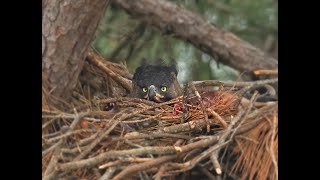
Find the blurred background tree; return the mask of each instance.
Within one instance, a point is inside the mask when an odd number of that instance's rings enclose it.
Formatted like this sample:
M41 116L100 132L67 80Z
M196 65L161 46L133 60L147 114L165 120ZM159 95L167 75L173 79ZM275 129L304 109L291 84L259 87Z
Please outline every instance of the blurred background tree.
M123 10L111 5L106 12L99 26L96 38L92 46L97 52L108 60L115 62L122 62L126 63L131 73L140 65L142 58L147 58L151 64L159 58L161 58L168 62L174 59L178 65L179 74L178 79L182 82L190 79L195 80L213 79L226 80L235 80L239 75L238 71L227 66L221 64L208 55L199 50L187 42L184 42L169 35L163 35L158 31L149 26L142 24L139 20L133 19ZM277 34L278 30L277 25L277 8L278 2L273 0L196 0L172 0L170 1L182 6L191 11L201 15L211 23L222 29L230 31L242 39L263 50L269 55L277 59L278 39Z

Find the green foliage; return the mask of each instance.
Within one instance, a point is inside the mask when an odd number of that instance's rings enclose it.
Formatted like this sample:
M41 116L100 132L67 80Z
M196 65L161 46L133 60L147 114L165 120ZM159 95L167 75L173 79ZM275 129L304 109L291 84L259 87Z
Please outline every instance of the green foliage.
M139 66L142 58L148 59L151 63L156 61L160 57L168 62L174 59L178 65L180 73L178 77L180 81L190 80L217 79L223 80L236 79L239 74L236 70L216 62L210 57L188 43L167 35L163 35L149 26L145 27L140 25L139 21L132 18L122 10L114 7L109 7L99 27L93 46L100 54L110 61L119 62L125 61L130 71L134 72L135 68ZM218 27L232 32L244 40L259 48L266 50L271 56L276 56L275 51L277 40L277 1L271 0L176 0L172 0L172 2L184 7L202 16ZM272 44L272 48L265 48L266 40L271 37L275 40ZM122 47L118 53L114 51L120 47Z

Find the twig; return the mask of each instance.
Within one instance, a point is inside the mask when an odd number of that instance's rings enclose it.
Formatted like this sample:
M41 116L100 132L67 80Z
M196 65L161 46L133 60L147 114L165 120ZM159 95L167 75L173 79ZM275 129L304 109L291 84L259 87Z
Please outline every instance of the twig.
M103 63L103 58L97 55L92 52L89 52L87 56L87 61L94 65L100 69L109 76L113 79L123 87L128 91L126 92L131 92L132 87L131 86L131 81L127 79L122 77L115 73L106 66Z
M118 160L110 162L109 162L105 164L99 166L98 168L101 169L109 168L110 167L119 165L122 161Z
M156 131L153 132L153 134L168 133L172 133L190 132L196 130L200 130L207 126L205 120L201 119L202 120L196 120L187 122L182 124L174 125L168 127L160 128ZM241 134L248 131L256 126L263 119L264 115L268 115L265 113L269 113L278 107L278 103L275 103L271 104L261 108L254 111L248 115L247 119L255 119L255 120L248 123L239 128L238 132L235 134ZM217 122L213 119L209 119L208 118L209 124L213 125Z
M127 144L133 147L138 148L143 148L143 146L136 144L126 139L125 142Z
M216 118L221 124L224 129L226 129L228 125L224 119L217 113L212 109L211 108L207 108L207 112L208 110L212 115L216 117Z
M260 107L266 106L277 103L273 101L268 101L266 102L256 102L255 101L254 106L259 108ZM244 106L248 106L250 102L248 99L244 98L241 99L241 104Z
M191 160L187 162L183 163L185 169L179 170L177 172L190 170L191 169L196 166L199 162L211 155L211 153L223 147L229 143L230 141L231 140L225 141L223 141L221 137L218 143L207 150L203 152L202 153Z
M166 169L164 165L162 165L159 169L157 173L156 173L154 177L155 179L156 180L161 180L161 176L165 173Z
M256 70L252 72L256 75L277 75L278 73L278 69L274 70L258 69L260 70Z
M128 167L123 170L112 179L115 180L119 180L124 178L130 174L143 170L149 169L153 167L158 166L164 163L174 159L178 157L178 155L168 155L170 156L165 156L149 161L135 165L132 165Z
M119 97L117 98L110 98L97 101L99 102L97 103L104 104L118 102L123 102L128 101L138 103L142 103L150 106L154 106L158 105L157 103L150 101L142 99L137 98L123 97Z
M43 177L42 180L52 180L56 179L57 174L56 171L53 172Z
M120 120L116 121L118 120L113 120L112 122L111 120L112 125L107 127L108 128L104 128L103 131L100 132L97 138L98 139L96 139L89 145L88 146L85 150L74 159L75 161L79 160L83 158L89 153L90 153L93 148L102 141L102 139L106 137L120 122Z
M163 154L172 154L177 152L176 148L171 146L167 147L159 146L156 146L152 147L146 147L127 150L113 151L113 150L103 153L102 153L97 156L83 160L75 161L70 162L62 164L59 165L58 168L63 171L68 171L86 167L91 167L108 159L115 159L120 157L121 156L129 156L127 155L138 156L152 154L158 155Z
M43 179L46 180L55 179L56 175L57 175L57 171L55 171L55 167L57 163L60 156L60 148L55 148L55 150L46 169L44 174ZM60 143L55 147L60 147L62 143Z
M44 179L46 180L51 179L55 179L57 172L55 169L55 167L57 163L60 156L61 146L63 142L63 139L60 139L57 143L49 148L49 151L47 148L47 151L43 151L42 154L43 156L52 150L55 150L46 170L44 174L43 180ZM67 132L69 132L75 128L75 127L81 119L82 118L88 114L87 112L85 113L78 114L75 108L74 110L75 114L74 115L74 119L70 126L66 131Z
M144 134L135 136L131 136L119 137L112 140L117 141L117 140L134 139L146 139L163 138L169 137L172 138L184 139L188 140L192 138L191 137L186 135L176 134L162 133L158 133L160 134Z
M99 169L103 169L113 166L115 166L121 163L126 162L135 163L139 163L149 161L153 159L154 158L142 158L131 157L127 158L118 158L120 159L115 161L109 162L100 166L99 165Z
M62 147L61 152L65 153L69 153L73 154L74 153L79 152L79 147L87 146L90 143L94 140L95 140L98 135L98 132L94 134L87 138L83 139L80 140L77 144L78 145L70 145L70 147L68 148L72 148L74 149L67 149L63 148Z
M51 151L55 149L56 147L60 146L60 145L62 142L62 140L59 141L55 144L43 151L42 152L42 157L43 157Z
M241 139L252 142L253 143L257 145L260 143L258 141L248 137L242 135L238 135L234 138L237 139Z
M256 110L249 114L248 115L247 119L255 119L252 121L248 122L241 127L240 126L235 135L242 134L249 131L253 128L257 126L264 118L266 116L271 113L276 109L278 108L278 103L276 103Z
M178 149L180 153L176 155L172 155L160 157L144 163L142 163L135 165L130 166L121 171L114 179L119 179L123 178L128 175L132 173L136 172L140 170L144 170L161 164L174 159L178 157L183 153L193 150L196 148L201 148L206 147L218 141L218 139L216 136L212 136L212 137L183 146L178 148L177 146L176 149Z
M244 115L244 117L247 117L252 108L255 101L257 97L258 93L256 90L250 100L250 103ZM234 128L232 133L230 137L230 139L234 139L233 138L237 132L238 130L242 125L246 119L242 119L244 120L241 120L237 127ZM233 126L236 125L232 123L237 123L233 121L232 120L230 124Z
M100 122L103 120L100 119L88 117L85 117L84 120L95 122Z
M104 128L98 136L89 146L86 150L85 150L79 155L75 158L76 161L81 159L85 157L88 153L90 153L93 148L102 141L102 139L106 137L120 122L128 118L134 117L135 115L140 114L144 112L153 108L155 107L150 107L140 110L138 110L130 114L127 114L123 115L119 118L115 120L114 119L116 116L112 119L110 123L114 123L109 127ZM157 106L160 106L166 103L160 103L162 104L157 104ZM121 114L124 112L120 113Z
M49 144L59 140L75 134L86 132L96 132L96 130L88 129L79 129L81 130L71 131L70 131L64 134L51 138L47 140L45 140L45 143L49 143Z
M207 122L203 119L199 119L201 120L195 120L191 121L181 124L169 126L170 127L159 128L157 131L153 132L154 134L163 133L176 133L185 132L189 132L197 130L201 130L207 126ZM214 119L208 119L209 125L213 125L216 124L216 120Z
M151 179L145 171L140 171L138 172L140 180L151 180Z
M79 113L81 114L76 113L74 116L74 120L66 132L66 133L69 132L74 129L77 124L81 119L82 118L88 114L87 112L85 113ZM53 145L49 148L43 151L42 152L42 156L44 156L48 153L53 150L57 147L60 146L63 141L62 142L62 138L61 140L57 142L57 143Z
M107 180L111 179L111 178L118 168L113 166L113 167L108 168L104 174L103 173L103 177L102 175L98 180Z
M216 152L212 152L210 156L210 159L214 169L218 175L221 175L222 173L221 167L218 160L218 151L214 151Z
M49 120L43 124L42 125L42 129L44 129L49 125L53 123L54 121L58 119L59 118L54 118L50 120ZM43 116L42 118L44 118ZM50 117L50 116L49 115L49 117Z
M278 78L274 78L272 79L263 80L255 81L244 82L228 81L223 81L213 80L197 81L193 81L193 82L195 86L220 86L222 85L230 87L234 86L239 87L244 87L251 86L262 85L267 84L274 83L278 82Z
M123 64L110 62L110 61L103 58L101 54L92 46L91 45L91 49L89 51L96 54L98 56L104 59L104 61L102 62L108 66L106 67L110 67L110 69L111 69L116 73L126 78L131 80L133 76L132 74L127 71L127 67L124 65Z
M144 119L138 120L126 121L122 121L122 123L126 124L139 123L147 121L153 120L161 116L163 114L161 113L158 114L154 116L149 117Z
M87 167L91 167L105 160L118 158L121 156L125 156L129 155L136 156L150 154L168 154L177 152L187 152L196 148L201 148L206 147L219 141L217 136L212 136L208 138L203 140L202 140L180 147L147 147L128 150L116 151L109 151L101 154L95 157L89 158L84 160L76 161L71 162L62 164L59 165L59 169L66 171Z
M184 163L181 165L185 168L180 170L174 171L177 172L186 171L191 169L196 166L199 162L211 155L211 153L219 149L228 144L231 140L232 139L230 139L226 141L227 138L230 134L231 133L234 126L237 122L241 120L243 116L243 115L247 112L242 109L240 109L240 110L235 117L231 120L230 124L223 134L221 136L218 136L219 139L217 144L211 147L197 156L191 160Z
M45 139L53 137L58 135L62 133L59 131L56 132L52 133L43 135L42 138L43 139Z
M200 104L200 106L204 116L206 122L207 132L210 132L210 125L208 121L208 116L202 101L202 99L199 93L195 87L195 86L191 81L190 86L191 88L194 92Z
M69 119L73 119L75 118L75 114L63 113L59 114L53 115L42 115L42 118L60 118ZM87 113L89 112L83 112L78 114L80 115L78 116L84 117L89 114Z

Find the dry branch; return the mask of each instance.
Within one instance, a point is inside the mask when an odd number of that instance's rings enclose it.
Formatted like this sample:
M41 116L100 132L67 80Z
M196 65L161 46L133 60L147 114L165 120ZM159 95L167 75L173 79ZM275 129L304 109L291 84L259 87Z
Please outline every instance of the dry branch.
M221 175L222 173L221 167L218 160L218 154L217 152L213 152L212 154L211 152L210 158L212 165L214 169L218 175Z
M261 69L253 71L254 74L257 75L278 75L278 70L272 70Z
M102 174L104 175L100 177L99 180L107 180L111 179L111 178L117 169L117 167L112 167L108 168L104 174Z
M226 81L210 80L198 81L194 81L195 86L223 86L234 87L232 86L239 87L249 87L258 85L262 85L267 84L276 83L278 82L278 78L276 78L272 79L263 80L255 81L244 82Z
M72 136L72 135L81 133L86 132L96 132L95 130L87 129L80 129L82 130L77 130L68 132L64 134L58 136L45 140L45 143L49 143L48 144L52 143L61 139L67 138L68 136Z
M145 163L142 163L135 165L130 166L123 170L112 179L114 180L119 180L124 178L130 174L154 167L157 166L158 166L164 163L174 159L178 157L178 155L171 155L169 156L165 156L158 158L152 160Z
M109 151L105 153L99 154L98 156L84 160L82 160L66 163L59 165L59 170L66 171L83 168L86 167L91 167L104 161L105 160L110 159L114 159L118 158L122 156L126 156L130 155L137 156L153 154L155 155L168 154L172 154L178 151L173 147L141 147L143 148L129 149L131 150L113 151Z
M216 124L217 121L214 119L208 119L207 121L204 119L201 119L197 120L191 121L181 124L173 125L168 127L160 128L156 131L152 133L177 133L195 131L200 131L207 127L208 123L210 124L208 125L212 125Z
M162 165L159 169L157 173L155 174L155 178L153 179L157 180L161 180L161 177L164 173L166 171L165 166Z
M189 85L195 94L199 103L200 103L200 106L205 118L207 130L208 133L210 130L210 125L208 121L208 117L207 112L203 104L202 98L201 97L199 93L195 87L195 85L191 82Z
M221 124L224 129L227 128L228 125L224 119L217 113L213 110L209 108L207 108L208 113L209 111L214 117L215 115L215 117Z
M73 115L74 120L73 120L71 125L65 130L63 131L66 131L61 133L64 133L63 136L67 136L64 134L66 134L70 132L74 129L81 119L82 118L84 117L89 113L85 112L84 113L80 113L80 114L77 113ZM61 145L63 141L61 138L60 140L49 148L43 151L42 152L42 156L44 156L51 151L55 149ZM63 129L64 128L60 129L63 130Z
M128 91L126 92L131 92L131 84L130 80L127 79L122 77L115 73L106 66L104 66L106 65L102 62L105 61L103 58L97 55L91 51L90 51L87 56L87 60L91 63L99 68L109 76L112 78L123 87Z
M57 173L57 172L55 169L56 165L58 162L58 160L60 157L61 148L60 148L63 143L63 139L60 139L58 142L46 150L42 152L42 156L44 156L49 152L53 150L55 150L51 159L45 171L43 179L51 179L56 177ZM65 130L65 133L67 133L73 130L82 118L88 114L89 113L84 113L78 114L75 109L74 119L69 128Z
M156 103L155 102L149 101L143 99L135 98L124 97L121 97L117 98L111 98L105 99L98 101L100 104L105 104L119 102L128 102L141 103L151 106L156 106L160 105Z

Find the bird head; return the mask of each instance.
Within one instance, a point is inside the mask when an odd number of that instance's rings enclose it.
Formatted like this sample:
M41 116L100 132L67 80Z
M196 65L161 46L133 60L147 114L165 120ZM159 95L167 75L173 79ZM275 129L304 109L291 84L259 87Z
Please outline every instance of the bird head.
M137 68L134 74L133 79L133 90L135 97L136 97L156 102L158 103L168 101L180 95L181 93L181 89L177 80L177 71L175 65L168 66L166 65L150 65L144 64Z

